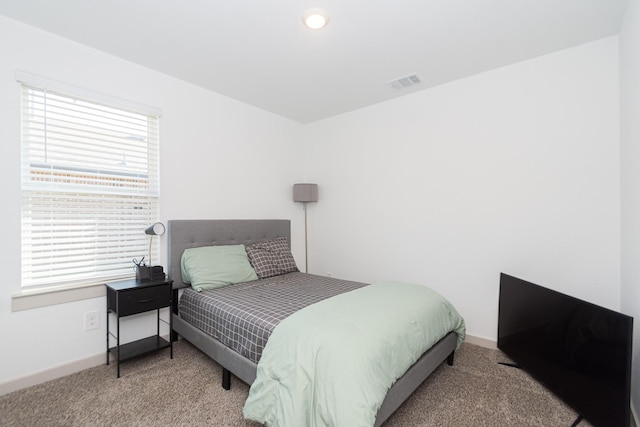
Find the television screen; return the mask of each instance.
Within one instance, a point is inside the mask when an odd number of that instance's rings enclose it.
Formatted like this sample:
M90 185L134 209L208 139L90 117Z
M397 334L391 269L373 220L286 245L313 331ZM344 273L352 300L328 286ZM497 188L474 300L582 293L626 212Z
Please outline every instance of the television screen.
M630 394L633 317L622 314L502 273L500 280L498 332L498 347L518 365L547 387L582 416L596 426L611 426L628 427L630 422Z

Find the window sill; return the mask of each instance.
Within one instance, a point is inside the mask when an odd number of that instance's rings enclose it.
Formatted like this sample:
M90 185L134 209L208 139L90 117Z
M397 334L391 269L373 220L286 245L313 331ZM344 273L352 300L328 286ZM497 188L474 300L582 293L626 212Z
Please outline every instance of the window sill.
M19 311L59 304L94 298L102 297L106 295L106 289L104 284L93 284L89 285L83 285L71 287L65 287L29 290L24 290L18 293L12 295L12 312Z

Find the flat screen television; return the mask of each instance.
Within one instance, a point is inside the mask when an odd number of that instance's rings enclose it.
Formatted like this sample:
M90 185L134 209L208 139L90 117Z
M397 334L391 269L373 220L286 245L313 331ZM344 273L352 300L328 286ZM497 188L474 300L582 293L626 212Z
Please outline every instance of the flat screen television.
M582 417L596 426L630 427L630 402L633 318L628 316L502 273L500 280L498 331L498 347L519 366L544 385L576 411L579 416L576 425Z

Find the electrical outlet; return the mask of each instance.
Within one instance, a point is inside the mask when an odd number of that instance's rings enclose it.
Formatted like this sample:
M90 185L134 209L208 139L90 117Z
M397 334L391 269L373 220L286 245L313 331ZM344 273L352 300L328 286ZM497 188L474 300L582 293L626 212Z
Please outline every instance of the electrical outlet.
M93 311L87 312L85 314L84 321L85 331L94 330L94 329L98 329L99 325L99 311L95 310L97 311Z

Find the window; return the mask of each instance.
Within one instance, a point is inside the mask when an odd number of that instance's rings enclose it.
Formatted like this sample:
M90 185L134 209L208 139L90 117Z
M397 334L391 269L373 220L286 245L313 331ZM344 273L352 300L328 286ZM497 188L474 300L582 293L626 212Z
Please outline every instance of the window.
M35 287L101 283L134 275L132 258L149 257L149 236L144 234L144 228L158 220L159 187L158 150L158 114L140 113L41 87L22 81L22 287L31 289Z

